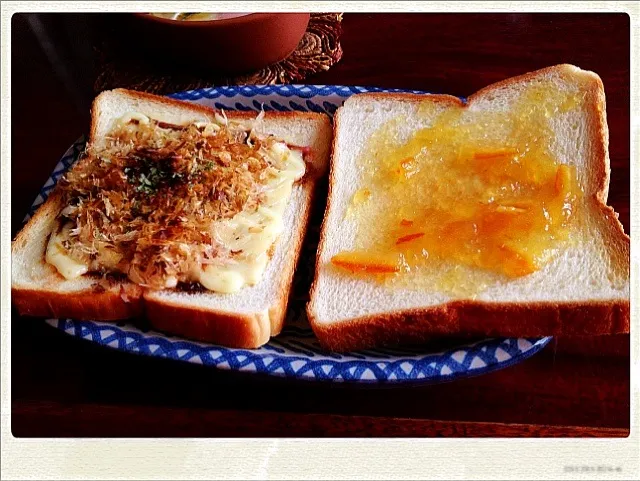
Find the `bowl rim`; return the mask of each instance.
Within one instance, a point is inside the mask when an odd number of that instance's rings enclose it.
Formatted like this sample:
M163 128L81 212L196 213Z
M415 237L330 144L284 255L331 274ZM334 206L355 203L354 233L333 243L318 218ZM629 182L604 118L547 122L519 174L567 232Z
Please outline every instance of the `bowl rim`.
M241 16L217 20L203 20L190 22L159 17L153 15L147 12L133 12L133 15L147 21L176 26L180 25L181 27L190 28L204 27L216 25L229 25L258 22L281 15L287 15L298 14L310 16L310 12L274 12L270 13L258 12L252 12ZM214 13L212 12L204 12L207 13Z

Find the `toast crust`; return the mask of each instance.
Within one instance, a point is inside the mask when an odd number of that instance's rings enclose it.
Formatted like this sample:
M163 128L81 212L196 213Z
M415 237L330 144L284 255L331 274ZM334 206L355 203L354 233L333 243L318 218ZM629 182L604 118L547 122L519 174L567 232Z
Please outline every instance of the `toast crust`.
M24 288L12 288L12 301L21 315L36 317L70 318L91 320L96 319L107 321L114 321L139 317L143 313L142 296L142 289L132 284L124 285L119 289L112 289L102 292L93 289L89 289L67 293Z
M617 303L592 301L585 303L491 303L475 301L454 301L444 304L422 309L412 309L350 319L337 325L317 323L310 313L309 318L314 332L324 347L336 352L342 352L377 347L426 342L436 336L466 335L470 336L541 337L552 335L582 336L587 335L606 335L630 332L630 310L628 302Z
M238 348L257 348L269 341L271 334L268 313L257 313L244 315L231 312L201 310L171 302L145 298L144 306L146 317L154 328L160 331L194 340L219 344L229 347Z
M630 304L628 299L607 301L530 303L492 303L468 300L454 301L432 307L401 310L342 320L338 323L325 324L317 320L310 301L307 305L307 315L312 328L324 348L339 352L382 346L423 342L437 335L468 335L510 336L601 335L630 332ZM610 172L604 88L600 77L592 72L581 70L587 94L587 102L594 107L591 126L596 133L592 147L594 154L592 169L597 188L590 200L597 208L609 229L610 236L619 240L620 247L612 243L616 256L630 262L630 240L612 207L606 204ZM467 106L488 93L550 73L573 73L577 68L565 63L506 79L488 86L469 96L466 102L450 95L428 94L429 101L454 106ZM337 137L343 106L334 115L333 149L330 160L329 193L318 246L315 275L310 294L311 299L315 298L320 274L320 257L327 235L327 222L332 200L332 187L337 181L335 174L335 155L337 151ZM425 102L425 94L383 93L364 93L351 96L407 102Z
M197 112L205 115L212 119L219 110L213 108L205 105L190 103L168 97L154 95L144 92L134 91L122 88L118 88L112 90L101 92L93 101L91 111L91 118L90 143L94 143L97 139L97 123L96 118L99 113L102 98L106 95L119 94L125 95L137 99L150 101L172 109L178 111ZM297 120L306 118L330 124L328 117L324 114L311 112L301 112L295 111L283 112L265 111L265 118L269 119L273 118L284 119ZM255 118L257 112L251 111L224 111L228 119L246 119Z
M55 291L55 283L65 279L51 267L51 288L45 289L12 284L12 302L22 316L72 318L82 320L113 321L146 316L153 327L158 330L196 340L240 348L257 348L282 330L293 274L308 224L311 203L318 178L324 169L317 162L307 163L308 173L299 184L307 193L300 215L302 220L288 255L286 264L278 277L278 298L263 312L246 314L185 306L178 303L153 298L146 289L129 281L115 282L107 289L93 287L67 292ZM218 110L206 106L124 89L116 89L97 96L92 105L92 118L89 144L97 140L96 126L103 96L116 93L161 104L174 110L202 113L212 118ZM12 255L22 246L33 233L34 227L46 217L56 216L60 209L60 195L56 188L17 235L12 244ZM294 121L310 121L317 125L326 146L331 130L331 122L325 114L302 112L265 112L265 118ZM256 113L229 111L226 116L231 119L242 119L255 118ZM312 149L311 155L321 156L321 152Z

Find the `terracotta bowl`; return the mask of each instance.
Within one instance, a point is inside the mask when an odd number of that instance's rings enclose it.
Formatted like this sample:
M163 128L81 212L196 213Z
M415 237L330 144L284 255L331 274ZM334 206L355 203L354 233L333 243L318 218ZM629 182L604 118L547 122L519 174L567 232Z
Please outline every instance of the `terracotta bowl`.
M136 38L130 45L138 45L146 55L151 55L155 61L178 63L198 69L204 69L228 73L241 73L259 69L283 59L295 50L306 30L310 17L310 13L254 13L232 18L204 21L179 21L155 16L145 13L128 14L124 27L127 38Z

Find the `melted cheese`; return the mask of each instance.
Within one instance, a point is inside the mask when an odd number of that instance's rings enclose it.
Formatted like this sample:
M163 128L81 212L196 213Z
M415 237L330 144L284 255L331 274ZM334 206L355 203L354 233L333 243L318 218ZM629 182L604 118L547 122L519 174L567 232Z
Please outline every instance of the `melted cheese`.
M62 243L67 238L70 225L65 225L59 232L51 235L46 250L46 262L54 266L61 275L67 279L74 279L79 277L88 271L88 267L86 264L79 262L68 255Z
M190 272L190 280L200 282L206 289L223 293L236 292L246 285L254 285L259 282L266 268L269 257L269 250L284 227L283 219L284 211L291 194L294 182L300 179L305 173L305 165L301 152L289 149L285 143L277 142L271 148L270 155L277 158L285 168L275 171L273 177L264 187L264 201L256 210L240 212L230 219L212 224L212 231L220 243L233 253L231 258ZM67 238L70 225L66 225L59 233L51 235L46 254L46 261L55 267L61 275L68 279L74 279L88 272L89 266L70 257L61 242ZM101 252L99 256L100 263L103 267L112 268L121 260L105 256ZM147 123L148 118L140 114L130 113L119 120L127 122L132 119ZM165 284L167 288L176 287L178 280L174 277L168 277Z
M150 121L149 117L141 113L135 112L128 112L122 116L118 121L118 122L122 124L126 124L134 120L140 123L144 124L148 124Z
M294 182L304 175L305 165L300 152L291 150L284 143L278 143L273 146L271 153L285 159L285 168L276 174L265 187L265 201L253 212L242 211L230 219L216 226L216 234L222 245L237 253L231 260L220 265L214 264L197 273L197 280L207 289L219 292L230 293L240 290L244 285L254 285L259 281L268 263L268 251L284 228L283 219L284 211L291 194Z

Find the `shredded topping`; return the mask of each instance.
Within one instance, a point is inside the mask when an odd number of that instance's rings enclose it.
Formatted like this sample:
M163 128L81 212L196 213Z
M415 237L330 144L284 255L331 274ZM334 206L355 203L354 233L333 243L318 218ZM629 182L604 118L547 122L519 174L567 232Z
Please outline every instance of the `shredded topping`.
M90 148L60 182L66 206L60 214L62 226L72 224L63 244L71 257L88 263L91 271L124 273L135 283L155 288L173 287L178 282L187 282L190 272L205 265L231 258L234 254L216 241L215 222L232 217L243 210L255 210L262 202L264 185L278 172L280 159L267 155L276 138L257 136L250 126L230 122L220 115L215 123L182 126L151 120L144 122L136 120L118 124L111 132L103 148Z

